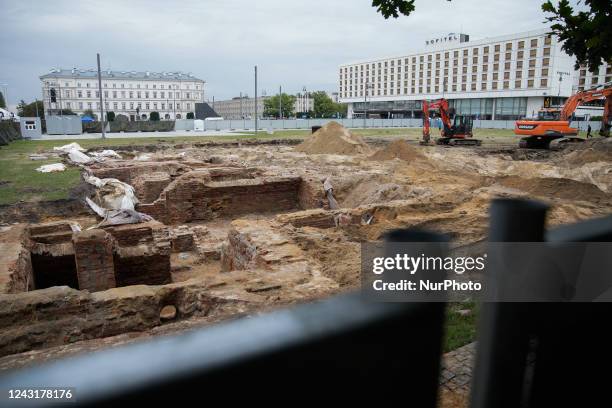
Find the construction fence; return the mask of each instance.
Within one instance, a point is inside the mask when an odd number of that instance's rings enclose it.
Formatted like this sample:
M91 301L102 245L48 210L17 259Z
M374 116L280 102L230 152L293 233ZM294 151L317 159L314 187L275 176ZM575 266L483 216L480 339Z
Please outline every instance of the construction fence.
M357 118L353 119L288 119L284 120L270 119L257 120L257 130L309 129L314 126L322 126L331 121L335 121L348 128L419 128L423 126L422 119L369 119ZM213 120L211 121L204 121L204 130L255 130L255 120ZM474 120L473 124L475 128L500 129L514 129L515 124L515 120ZM600 121L593 122L572 122L572 126L586 131L588 124L590 123L593 131L599 130L600 126ZM180 129L178 123L182 121L177 119L177 125L175 130L190 130L181 125ZM431 126L436 127L436 121L432 119Z

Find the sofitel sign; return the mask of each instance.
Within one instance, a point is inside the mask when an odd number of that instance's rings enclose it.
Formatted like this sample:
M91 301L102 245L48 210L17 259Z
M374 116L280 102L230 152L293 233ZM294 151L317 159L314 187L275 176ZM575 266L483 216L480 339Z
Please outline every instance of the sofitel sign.
M469 36L465 34L449 33L449 34L443 37L433 39L429 40L426 40L426 44L427 46L431 45L435 45L439 44L457 42L465 42L469 40Z

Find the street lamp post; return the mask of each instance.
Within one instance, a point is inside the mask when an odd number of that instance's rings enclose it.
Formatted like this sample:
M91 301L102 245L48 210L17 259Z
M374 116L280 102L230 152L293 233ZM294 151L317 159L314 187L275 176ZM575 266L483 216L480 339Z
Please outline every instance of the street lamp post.
M302 99L303 103L303 109L304 113L307 113L308 111L308 98L307 89L304 85L303 88L303 95Z
M364 85L364 128L367 128L367 97L368 89L372 88L371 87L371 85L367 80Z

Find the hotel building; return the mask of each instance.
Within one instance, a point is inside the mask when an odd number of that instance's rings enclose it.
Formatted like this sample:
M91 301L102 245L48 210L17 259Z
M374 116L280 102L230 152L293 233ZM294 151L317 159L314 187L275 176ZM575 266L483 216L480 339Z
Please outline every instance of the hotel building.
M470 114L477 118L509 120L535 115L541 107L561 105L573 92L612 81L612 67L604 63L596 74L584 69L574 70L575 60L563 51L559 42L545 30L539 30L471 41L467 34L453 34L428 40L422 51L400 56L371 59L340 65L338 74L340 102L348 103L348 117L362 117L367 110L368 117L421 117L421 100L446 98L458 114Z

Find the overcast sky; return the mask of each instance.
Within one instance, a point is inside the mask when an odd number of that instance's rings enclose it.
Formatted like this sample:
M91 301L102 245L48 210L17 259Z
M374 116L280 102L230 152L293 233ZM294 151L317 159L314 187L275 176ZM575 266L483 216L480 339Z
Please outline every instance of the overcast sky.
M337 65L361 59L403 54L423 47L425 39L442 36L450 32L463 32L476 39L543 28L544 15L540 10L541 0L418 0L412 16L386 20L371 6L371 0L140 0L106 1L66 0L26 1L0 0L0 83L8 83L8 95L11 106L21 99L30 101L41 96L40 77L54 67L95 68L97 51L102 55L102 67L120 70L190 72L206 81L206 98L223 99L236 96L241 92L253 95L253 65L259 66L260 88L274 94L282 84L284 91L299 92L305 85L308 90L337 90Z

